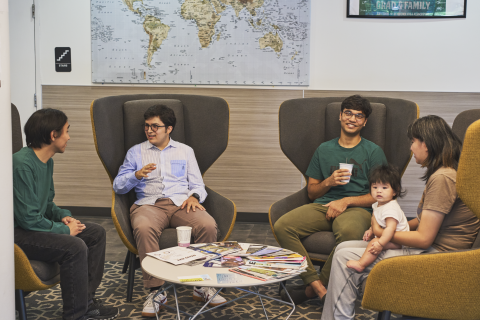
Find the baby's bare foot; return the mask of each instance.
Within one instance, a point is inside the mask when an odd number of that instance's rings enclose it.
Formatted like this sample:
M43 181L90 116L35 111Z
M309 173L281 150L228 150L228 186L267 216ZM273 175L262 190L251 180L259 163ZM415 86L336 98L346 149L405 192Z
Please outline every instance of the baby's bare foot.
M363 272L363 271L365 268L359 262L354 260L351 260L346 263L347 267L356 270L358 272Z

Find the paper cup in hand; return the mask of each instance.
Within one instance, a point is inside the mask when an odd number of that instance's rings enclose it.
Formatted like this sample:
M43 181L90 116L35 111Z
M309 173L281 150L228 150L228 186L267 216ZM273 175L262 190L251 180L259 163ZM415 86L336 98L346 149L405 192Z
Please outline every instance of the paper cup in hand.
M348 169L350 174L352 173L353 165L353 164L344 163L340 163L340 169ZM340 180L343 182L347 182L347 184L350 180L350 177L346 180Z
M187 226L184 226L180 227L176 227L177 233L178 246L183 247L187 247L190 245L191 233L192 228Z

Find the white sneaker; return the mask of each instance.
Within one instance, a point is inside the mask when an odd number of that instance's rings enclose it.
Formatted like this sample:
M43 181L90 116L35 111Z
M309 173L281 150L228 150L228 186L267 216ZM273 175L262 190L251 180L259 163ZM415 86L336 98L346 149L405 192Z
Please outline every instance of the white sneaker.
M156 315L153 303L152 304L152 299L154 296L158 291L159 290L155 290L150 293L147 297L142 311L142 317L155 317ZM160 303L166 304L167 303L167 299L165 295L163 294L159 294L154 298L156 310L157 308L157 314L159 313L161 309L165 308L165 306L164 305L160 305Z
M193 299L196 301L204 302L205 303L210 300L213 295L217 292L214 288L210 287L202 287L200 288L194 287L193 294ZM223 304L227 302L228 301L219 294L218 293L215 297L209 304L210 307L214 307Z

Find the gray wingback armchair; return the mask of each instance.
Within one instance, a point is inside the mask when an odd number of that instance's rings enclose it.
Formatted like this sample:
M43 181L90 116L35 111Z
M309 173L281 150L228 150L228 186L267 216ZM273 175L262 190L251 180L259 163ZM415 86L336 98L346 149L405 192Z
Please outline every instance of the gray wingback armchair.
M146 140L145 134L142 128L144 121L143 115L147 108L155 104L163 104L173 109L177 119L177 124L171 135L172 139L186 144L193 148L202 176L225 150L228 143L229 117L229 108L227 102L221 98L204 96L171 94L140 94L132 95L113 96L94 100L91 106L91 116L94 140L98 155L112 183L117 174L127 152L131 147ZM113 198L111 214L116 229L122 241L128 249L129 277L128 275L127 301L131 302L135 270L138 265L138 253L130 222L129 210L136 198L134 190L124 195L115 194L112 188ZM219 228L218 241L227 240L233 228L236 216L236 207L234 203L206 186L208 195L203 205L216 222ZM162 233L159 243L161 249L177 246L176 229L168 228Z
M341 129L339 119L342 101L346 98L329 98L306 98L289 100L282 103L279 112L279 123L280 145L282 150L287 157L307 179L305 175L314 152L321 143L339 137ZM376 97L367 97L371 104L373 109L366 126L360 135L380 146L383 150L388 161L401 170L402 176L411 158L410 143L406 134L408 125L418 118L419 109L416 103L407 100ZM332 232L318 232L302 239L302 243L306 249L313 263L318 264L325 262L335 245L335 239ZM275 222L286 213L300 206L310 203L307 192L307 186L299 191L271 205L269 212L269 219L272 231L276 237L274 229Z

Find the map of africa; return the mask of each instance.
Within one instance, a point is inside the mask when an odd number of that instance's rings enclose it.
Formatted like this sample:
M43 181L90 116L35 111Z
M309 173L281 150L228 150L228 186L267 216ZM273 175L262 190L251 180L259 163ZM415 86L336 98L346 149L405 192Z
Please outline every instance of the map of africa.
M309 85L310 0L91 0L92 72L92 83L217 84L240 85Z

